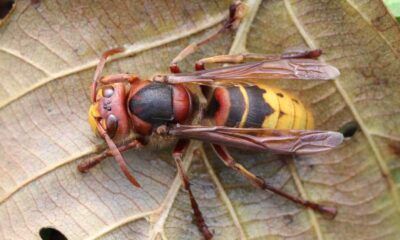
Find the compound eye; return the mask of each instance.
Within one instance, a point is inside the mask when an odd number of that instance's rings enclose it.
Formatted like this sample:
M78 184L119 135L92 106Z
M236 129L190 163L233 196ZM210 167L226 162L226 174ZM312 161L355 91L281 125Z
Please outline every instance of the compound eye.
M106 130L111 139L112 138L115 136L115 135L117 131L118 127L118 119L115 115L111 114L107 117L106 122Z
M102 93L103 97L109 98L113 95L114 91L114 88L111 86L107 86L103 88L102 89Z

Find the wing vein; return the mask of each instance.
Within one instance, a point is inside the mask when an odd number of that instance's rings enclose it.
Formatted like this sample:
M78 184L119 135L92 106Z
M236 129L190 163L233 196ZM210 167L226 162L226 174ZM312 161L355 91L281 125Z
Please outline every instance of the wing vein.
M291 157L293 158L292 160L287 162L289 170L293 178L295 185L296 188L299 192L301 197L306 200L310 200L309 199L306 193L305 189L297 172L296 167L294 163L295 157ZM318 239L318 240L322 240L324 239L321 231L320 225L316 216L316 213L312 210L308 208L306 209L310 218L310 221L313 226L315 230L316 235Z

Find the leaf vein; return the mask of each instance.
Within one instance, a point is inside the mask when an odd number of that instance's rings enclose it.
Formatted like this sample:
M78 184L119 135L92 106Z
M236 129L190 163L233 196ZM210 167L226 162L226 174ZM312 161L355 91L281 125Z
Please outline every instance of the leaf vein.
M302 199L308 200L309 199L306 193L305 189L297 172L296 169L294 162L296 160L294 156L292 161L288 161L288 165L289 171L294 180L295 186L299 192ZM314 211L310 209L307 209L308 214L310 218L311 223L314 228L317 238L317 239L322 240L324 239L321 230L318 220Z
M181 185L181 180L178 174L177 174L164 200L159 209L158 217L152 227L149 234L149 239L153 240L157 239L157 236L164 231L164 224L167 219L175 199L180 189ZM199 143L191 141L191 144L188 149L184 157L183 162L183 166L186 172L189 168L193 160L193 154L194 150L198 147Z
M382 156L375 142L372 138L366 126L354 105L352 103L349 97L343 88L338 79L335 79L334 82L335 85L356 120L359 124L361 130L366 137L369 144L370 145L375 156L383 177L387 181L389 189L394 200L395 205L397 210L400 211L400 203L398 193L396 190L394 182L389 171L388 167L384 161ZM319 48L301 24L299 20L295 15L293 10L288 0L285 0L285 5L290 15L292 20L296 26L299 32L310 48L314 49ZM324 61L324 57L321 56L319 60Z
M96 149L92 147L91 147L77 154L75 154L65 159L58 162L57 164L51 165L43 169L38 173L32 176L21 183L14 189L7 193L4 197L0 198L0 206L5 203L5 201L13 195L24 187L33 182L37 179L45 175L58 168L84 156L88 155L94 152Z
M371 27L377 30L378 31L376 31L379 35L387 44L391 50L396 56L398 59L399 57L399 53L395 50L393 46L389 41L382 33L381 31L377 29L374 25L362 11L360 11L360 10L352 0L347 0L347 1L349 4ZM386 10L385 15L389 13ZM391 27L395 26L397 25L393 25ZM381 4L383 4L382 1ZM395 21L394 19L393 21Z
M87 240L94 240L106 235L107 234L113 231L119 227L130 223L140 219L148 217L154 214L156 214L157 210L151 210L153 211L149 211L138 214L133 215L123 219L115 223L110 225L106 225L107 227L99 231L97 231L97 233L86 238L84 239Z
M236 54L243 53L247 52L246 47L247 38L251 25L262 2L261 0L248 0L246 3L248 7L248 10L244 19L241 23L239 27L235 36L235 38L230 49L229 54Z
M207 170L219 193L229 212L237 229L239 230L240 235L240 239L245 240L247 239L244 229L241 224L237 213L234 208L232 203L222 185L222 184L218 178L212 167L204 150L203 145L201 148L201 155L204 162L206 166Z
M150 49L156 48L161 46L198 33L218 24L224 20L227 14L219 14L210 20L212 21L207 21L199 26L193 29L186 31L181 31L177 34L171 34L164 38L160 40L156 40L149 43L138 43L131 45L127 46L127 50L117 56L110 59L112 61L125 58L138 53L146 51ZM21 91L13 96L6 99L0 102L0 109L1 109L15 101L39 88L48 83L62 78L73 74L79 72L95 67L98 63L98 59L87 62L89 63L73 67L67 70L59 72L43 79L28 88Z
M28 58L25 57L18 53L18 52L11 49L1 47L0 50L1 51L7 54L17 58L21 60L26 63L27 63L32 66L36 69L49 76L53 75L45 69L36 64Z

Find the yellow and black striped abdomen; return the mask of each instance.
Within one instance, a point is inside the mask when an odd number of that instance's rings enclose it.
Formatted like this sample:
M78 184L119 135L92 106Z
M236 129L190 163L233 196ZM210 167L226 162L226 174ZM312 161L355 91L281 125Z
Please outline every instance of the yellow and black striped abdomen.
M310 111L306 109L300 101L284 91L261 84L250 86L246 86L238 85L230 87L220 87L215 90L213 99L210 104L209 111L213 114L216 125L232 127L282 129L312 129L314 124L312 115Z

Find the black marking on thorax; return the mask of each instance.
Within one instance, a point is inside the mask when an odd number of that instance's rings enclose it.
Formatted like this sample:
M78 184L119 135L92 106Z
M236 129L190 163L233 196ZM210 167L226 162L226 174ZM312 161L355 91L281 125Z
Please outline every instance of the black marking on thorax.
M129 101L129 110L135 115L141 119L149 123L154 124L162 124L166 122L173 121L174 117L173 112L173 90L171 85L160 83L151 83L138 91Z

